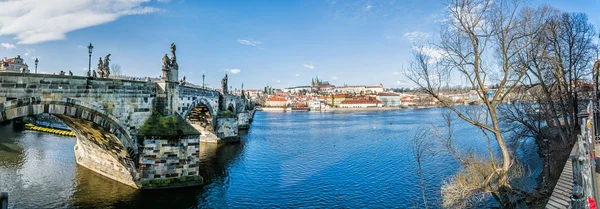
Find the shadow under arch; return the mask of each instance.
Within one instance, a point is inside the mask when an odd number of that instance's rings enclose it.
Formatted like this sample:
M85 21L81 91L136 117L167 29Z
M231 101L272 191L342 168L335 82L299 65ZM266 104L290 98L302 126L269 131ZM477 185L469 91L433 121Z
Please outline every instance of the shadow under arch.
M228 110L233 113L236 113L234 105L230 103L228 106L227 110Z
M134 181L138 177L136 160L137 152L137 146L135 142L128 131L123 128L115 117L106 113L100 108L96 108L79 100L69 98L55 99L49 99L37 97L30 97L26 98L20 98L0 103L0 121L10 120L26 116L30 116L45 113L53 115L63 121L75 134L77 139L77 143L74 148L76 160L78 164L112 179L133 187L137 188Z
M188 106L181 116L184 119L193 125L199 125L207 131L214 133L216 128L217 111L206 98L195 98L192 103Z

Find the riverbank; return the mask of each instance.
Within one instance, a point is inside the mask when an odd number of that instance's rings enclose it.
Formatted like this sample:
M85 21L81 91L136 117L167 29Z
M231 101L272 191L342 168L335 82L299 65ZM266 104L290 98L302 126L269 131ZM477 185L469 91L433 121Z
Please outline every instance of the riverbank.
M433 108L437 108L440 106L411 106L409 107L389 107L359 108L330 108L322 112L363 112L382 111L405 110L408 109L424 109Z
M411 106L407 107L378 107L356 108L328 108L324 110L318 111L307 111L310 112L362 112L385 111L402 110L409 109L423 109L434 108L438 108L441 106ZM307 112L305 111L293 111L292 108L286 107L288 108L280 107L263 107L261 111L268 112Z

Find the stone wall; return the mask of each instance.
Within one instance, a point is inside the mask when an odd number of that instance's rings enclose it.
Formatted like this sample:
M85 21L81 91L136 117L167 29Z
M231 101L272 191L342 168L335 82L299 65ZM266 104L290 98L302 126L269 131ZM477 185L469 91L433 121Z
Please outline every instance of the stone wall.
M124 137L128 140L135 138L138 129L145 121L150 116L153 109L153 101L156 88L156 84L152 82L99 78L90 78L78 76L71 76L36 74L8 73L3 73L0 77L0 98L14 98L18 99L4 102L0 106L0 111L28 104L21 104L34 97L40 103L61 102L68 106L75 104L97 112L101 112L114 118L118 125L124 129Z
M239 141L238 131L238 127L237 118L218 118L217 121L217 127L218 127L216 135L219 137L218 143L223 143L230 142Z
M249 129L250 127L250 120L251 116L249 112L242 112L237 114L238 122L238 128L241 129Z
M247 128L252 118L245 110L245 101L240 97L226 94L222 102L234 106L234 112L222 118L218 118L220 92L204 89L189 85L169 85L147 81L134 81L128 80L57 75L10 73L0 73L0 121L43 113L53 114L60 118L75 132L78 141L74 149L77 163L107 177L128 185L139 188L154 188L187 186L201 184L202 179L199 175L198 161L200 136L196 135L190 136L159 138L148 136L140 137L142 127L155 111L178 115L185 119L198 104L203 104L209 107L213 127L205 127L211 133L203 133L203 137L209 141L218 138L217 143L239 141L238 127ZM239 123L237 117L242 118Z
M140 146L141 154L140 152L139 169L142 177L138 183L142 189L149 188L178 187L202 184L202 179L199 175L199 134L192 136L182 136L177 139L165 139L158 137L146 137L137 139L143 143ZM168 180L171 183L165 184Z

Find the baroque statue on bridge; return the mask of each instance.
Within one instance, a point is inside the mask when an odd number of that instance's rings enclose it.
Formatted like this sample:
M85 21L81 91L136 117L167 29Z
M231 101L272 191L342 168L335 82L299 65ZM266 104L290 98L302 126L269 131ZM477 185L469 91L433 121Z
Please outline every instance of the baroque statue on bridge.
M228 81L228 78L227 73L223 79L222 78L221 84L222 94L224 94L224 95L228 93L227 85Z
M97 71L101 79L102 78L108 78L110 74L109 64L111 55L109 52L109 54L105 56L104 60L103 62L102 57L100 57L98 63L98 67Z
M106 55L104 61L104 66L103 71L104 69L103 75L104 73L105 78L108 78L110 74L110 64L109 66L110 58L111 54L110 53Z
M167 54L165 54L162 59L162 73L163 71L162 78L164 80L168 80L170 76L170 60Z
M176 60L176 46L173 42L170 47L170 50L172 54L173 55L170 59L167 54L164 55L162 59L162 70L163 72L162 79L168 82L178 82L178 64Z
M100 74L102 78L102 69L104 65L102 59L102 57L99 57L98 66L97 70Z

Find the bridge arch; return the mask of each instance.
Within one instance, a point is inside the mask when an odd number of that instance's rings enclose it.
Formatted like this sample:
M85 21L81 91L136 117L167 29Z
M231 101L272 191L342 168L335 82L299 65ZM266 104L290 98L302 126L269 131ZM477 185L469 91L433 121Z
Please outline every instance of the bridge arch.
M55 116L64 122L75 134L77 138L77 143L74 149L77 163L89 169L115 180L137 188L133 180L137 177L136 161L137 155L137 147L136 140L131 137L130 133L119 124L117 118L103 111L101 107L95 107L79 100L69 98L55 99L49 99L38 97L28 97L26 98L20 98L0 103L0 121L10 120L22 117L47 113Z
M193 125L199 125L206 130L212 132L216 131L216 122L218 110L211 104L210 100L204 97L196 97L188 106L183 113L182 117Z

